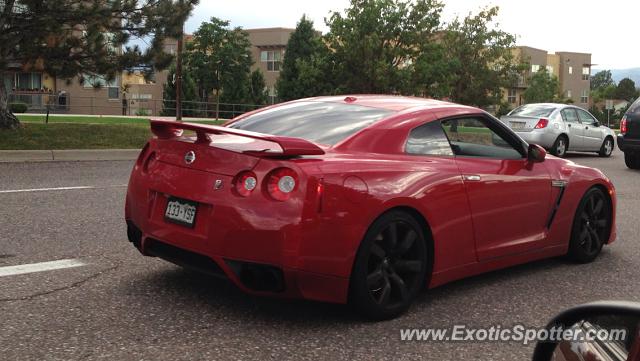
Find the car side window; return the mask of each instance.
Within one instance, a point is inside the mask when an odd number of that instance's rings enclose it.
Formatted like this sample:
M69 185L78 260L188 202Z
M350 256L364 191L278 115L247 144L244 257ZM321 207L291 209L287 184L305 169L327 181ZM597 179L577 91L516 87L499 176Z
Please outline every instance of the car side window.
M588 125L594 124L596 120L595 119L591 114L584 110L580 109L576 109L577 112L579 116L581 123Z
M568 108L561 111L562 117L565 122L575 123L579 123L579 119L575 109L571 108Z
M488 119L475 118L462 118L445 120L441 122L443 128L451 144L455 155L474 157L480 157L502 159L520 159L524 156L514 148L507 140L487 126Z
M407 140L405 151L410 154L425 155L436 155L453 156L454 154L448 139L443 130L439 121L432 121L415 128L411 131Z

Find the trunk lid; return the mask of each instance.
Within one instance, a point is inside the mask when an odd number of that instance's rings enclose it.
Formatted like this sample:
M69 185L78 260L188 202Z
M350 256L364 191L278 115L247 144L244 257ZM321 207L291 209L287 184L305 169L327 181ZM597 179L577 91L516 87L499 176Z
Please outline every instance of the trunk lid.
M627 132L625 135L625 137L640 139L640 99L638 99L629 109L626 114L627 122Z
M208 125L159 120L151 120L151 130L156 136L154 151L157 160L171 165L213 173L233 176L244 170L252 170L261 158L288 158L306 155L319 155L325 153L320 147L308 141L298 138L282 137L228 128Z
M519 132L529 132L533 130L538 123L542 117L522 116L504 116L499 119L504 123L504 124L508 126L513 130Z

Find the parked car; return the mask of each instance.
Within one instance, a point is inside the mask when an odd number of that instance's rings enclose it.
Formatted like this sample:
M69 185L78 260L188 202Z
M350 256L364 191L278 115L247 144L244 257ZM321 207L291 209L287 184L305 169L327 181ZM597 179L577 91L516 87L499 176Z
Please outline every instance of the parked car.
M525 142L499 120L477 108L426 99L389 96L342 96L305 99L271 106L238 117L223 127L153 119L150 127L155 136L146 144L133 168L128 187L125 210L128 237L139 252L229 279L247 293L353 304L356 310L374 319L392 318L406 310L422 288L433 287L461 278L546 257L566 255L579 262L594 261L604 245L614 241L616 199L613 184L601 171L547 155L543 147Z
M596 152L603 157L609 157L615 146L615 132L609 128L600 124L594 116L584 109L572 105L551 103L524 104L500 119L518 134L522 139L531 144L538 144L549 150L555 156L564 157L567 151L575 151Z
M640 98L638 98L629 108L621 121L620 133L617 138L619 149L624 152L626 165L631 169L640 169Z

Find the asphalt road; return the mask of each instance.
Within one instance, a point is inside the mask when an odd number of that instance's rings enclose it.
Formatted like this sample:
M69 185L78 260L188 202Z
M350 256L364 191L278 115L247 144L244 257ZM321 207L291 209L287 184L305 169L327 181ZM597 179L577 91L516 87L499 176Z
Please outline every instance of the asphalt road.
M495 272L452 283L424 293L407 315L391 321L376 323L363 322L344 306L298 301L284 301L247 296L228 283L187 271L157 259L143 257L127 242L123 219L124 197L132 161L0 164L0 191L41 188L91 186L96 188L10 193L0 193L0 267L77 258L86 264L79 267L0 277L0 360L65 360L88 359L131 360L288 359L361 359L506 360L529 359L534 346L511 342L400 342L400 328L450 327L459 323L479 327L520 324L541 327L557 312L583 302L606 299L640 301L640 249L637 242L640 230L640 174L624 167L621 152L616 152L610 160L588 155L571 155L573 161L602 169L616 184L619 199L617 243L607 248L595 263L584 265L570 264L561 259L546 260Z

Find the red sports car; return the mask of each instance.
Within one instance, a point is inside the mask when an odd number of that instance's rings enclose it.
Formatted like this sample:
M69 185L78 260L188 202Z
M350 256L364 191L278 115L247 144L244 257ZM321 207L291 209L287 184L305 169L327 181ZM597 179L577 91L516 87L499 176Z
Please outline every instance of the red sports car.
M407 309L420 289L434 287L457 279L542 258L565 255L581 263L594 260L604 245L615 240L615 190L609 179L598 170L550 156L541 147L527 144L499 120L476 108L427 99L390 96L358 95L304 99L268 107L240 116L222 127L162 120L150 121L155 137L144 147L133 169L126 198L126 218L129 240L145 255L156 256L187 267L228 278L245 292L352 304L367 316L376 319L394 317Z

